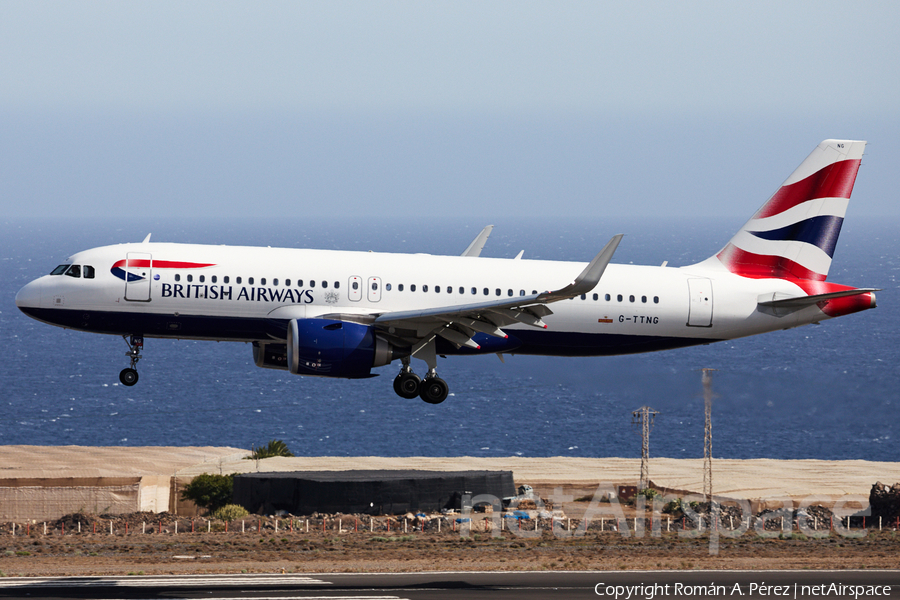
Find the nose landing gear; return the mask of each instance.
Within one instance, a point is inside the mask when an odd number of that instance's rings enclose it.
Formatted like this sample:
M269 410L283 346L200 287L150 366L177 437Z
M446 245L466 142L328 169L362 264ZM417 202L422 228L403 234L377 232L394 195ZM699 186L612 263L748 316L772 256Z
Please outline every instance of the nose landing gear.
M124 385L129 387L135 385L139 377L135 366L141 357L140 353L143 347L143 335L131 335L130 339L126 336L122 336L130 350L124 354L130 358L131 367L121 370L119 376L120 382Z

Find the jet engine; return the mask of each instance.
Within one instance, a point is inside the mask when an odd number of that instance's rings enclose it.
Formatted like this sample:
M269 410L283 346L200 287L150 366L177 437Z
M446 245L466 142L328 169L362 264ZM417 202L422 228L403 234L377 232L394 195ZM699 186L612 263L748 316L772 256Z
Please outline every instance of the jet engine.
M348 378L364 378L374 376L370 372L372 368L387 365L395 359L409 355L409 348L398 348L376 333L373 327L350 322L324 319L293 319L288 326L285 363L281 363L274 352L267 352L266 345L261 348L254 346L254 354L258 366L273 368L283 368L279 364L286 364L286 368L293 374L313 376Z

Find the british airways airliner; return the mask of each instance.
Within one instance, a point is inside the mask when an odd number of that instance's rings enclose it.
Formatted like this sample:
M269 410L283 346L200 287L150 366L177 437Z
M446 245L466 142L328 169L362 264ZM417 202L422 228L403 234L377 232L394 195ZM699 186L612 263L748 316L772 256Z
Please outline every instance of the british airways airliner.
M372 369L399 360L402 366L393 383L396 394L437 404L448 397L448 384L437 375L437 356L498 353L567 356L601 356L655 351L709 343L794 327L873 308L877 289L849 287L825 281L865 146L864 141L828 140L822 142L716 256L682 268L609 264L622 237L616 234L589 264L479 257L492 228L488 225L461 256L452 256L152 243L149 235L141 242L95 248L75 254L48 274L25 285L16 296L17 306L30 317L60 327L124 337L130 366L119 373L123 385L134 386L145 337L251 342L256 365L302 375L341 378L373 377ZM411 357L424 361L428 370L422 379L411 370Z

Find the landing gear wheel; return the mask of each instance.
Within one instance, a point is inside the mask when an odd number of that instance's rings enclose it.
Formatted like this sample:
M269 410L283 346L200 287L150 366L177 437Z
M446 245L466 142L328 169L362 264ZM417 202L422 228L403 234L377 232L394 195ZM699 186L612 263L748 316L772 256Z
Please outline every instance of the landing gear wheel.
M138 373L135 369L130 368L126 368L121 371L119 377L122 384L126 386L132 386L136 384L139 378Z
M420 386L420 397L426 402L432 404L438 404L442 402L447 398L449 391L447 383L442 379L438 377L431 377L424 380Z
M402 372L394 379L393 386L396 394L406 399L412 399L420 395L421 378L412 372Z

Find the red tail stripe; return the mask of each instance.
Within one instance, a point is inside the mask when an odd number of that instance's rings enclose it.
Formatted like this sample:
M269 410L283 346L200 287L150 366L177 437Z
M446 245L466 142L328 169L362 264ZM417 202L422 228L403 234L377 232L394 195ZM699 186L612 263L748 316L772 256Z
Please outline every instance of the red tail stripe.
M176 268L181 269L202 268L216 265L212 263L199 263L176 261L153 260L152 265L155 268ZM119 268L124 266L133 267L150 267L152 262L146 259L133 259L129 260L119 260L111 268Z
M861 161L857 159L840 161L827 166L810 176L792 184L782 186L757 213L753 218L763 218L775 215L809 200L820 198L836 197L849 199L853 188Z
M826 275L815 272L789 259L779 256L754 254L743 250L730 243L716 256L732 273L749 278L778 278L822 281L826 280Z

